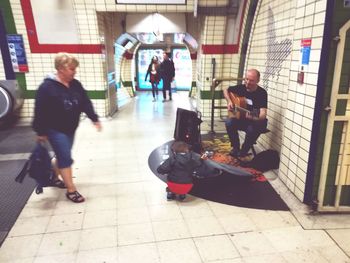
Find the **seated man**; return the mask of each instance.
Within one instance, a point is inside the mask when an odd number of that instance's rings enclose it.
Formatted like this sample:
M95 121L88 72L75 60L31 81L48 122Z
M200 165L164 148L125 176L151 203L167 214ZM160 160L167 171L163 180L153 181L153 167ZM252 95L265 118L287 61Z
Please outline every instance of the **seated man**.
M267 91L258 85L260 78L260 74L258 70L254 69L250 69L246 72L244 84L242 85L231 86L223 91L225 97L227 101L227 107L229 111L229 116L225 123L227 132L231 142L232 149L230 155L234 157L243 158L247 156L249 150L263 131L266 130L267 124ZM242 130L246 133L244 142L241 149L239 139L238 130ZM241 100L244 106L236 104Z

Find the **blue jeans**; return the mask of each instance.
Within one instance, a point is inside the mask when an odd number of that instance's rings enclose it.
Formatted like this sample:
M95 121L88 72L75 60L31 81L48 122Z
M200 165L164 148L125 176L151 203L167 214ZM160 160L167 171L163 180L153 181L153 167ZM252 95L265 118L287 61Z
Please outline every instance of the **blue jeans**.
M152 89L152 93L154 99L157 94L158 97L158 83L154 82L151 83Z
M73 160L71 154L71 152L74 140L74 134L70 135L51 129L48 132L47 136L50 143L55 153L57 161L58 168L62 169L63 168L67 168L72 166Z
M242 119L228 118L225 123L226 129L231 142L231 146L238 151L243 155L247 154L252 145L254 144L262 132L266 130L267 124L267 119L260 121L254 121L246 119ZM240 142L238 132L238 130L243 130L246 134L245 139L241 149L240 148Z

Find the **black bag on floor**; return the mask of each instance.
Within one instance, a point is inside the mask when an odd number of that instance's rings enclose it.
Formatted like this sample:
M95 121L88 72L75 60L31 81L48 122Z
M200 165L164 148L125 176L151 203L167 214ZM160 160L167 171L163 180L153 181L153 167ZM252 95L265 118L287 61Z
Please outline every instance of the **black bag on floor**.
M38 194L43 193L43 187L50 186L51 184L53 173L51 161L51 158L47 149L43 144L37 143L34 149L19 175L15 179L15 181L22 183L26 174L27 174L37 182L37 186L35 192Z
M257 154L251 161L247 162L241 162L240 166L253 168L259 171L264 172L274 169L278 169L280 161L279 154L277 151L273 150L266 150Z

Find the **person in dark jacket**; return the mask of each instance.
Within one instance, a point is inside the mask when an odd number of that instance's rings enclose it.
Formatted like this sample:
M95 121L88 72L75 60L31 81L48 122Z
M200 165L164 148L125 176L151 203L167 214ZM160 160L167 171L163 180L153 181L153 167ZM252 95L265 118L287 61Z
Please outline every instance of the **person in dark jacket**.
M68 53L58 53L55 58L55 68L57 72L45 78L43 82L39 87L36 95L34 115L33 128L37 135L37 141L49 141L55 153L56 160L54 165L55 169L55 185L62 188L67 187L66 197L70 200L77 203L85 201L84 197L78 192L72 178L72 165L73 161L71 153L75 132L78 126L81 113L84 112L92 121L99 132L101 129L101 125L99 119L85 90L80 82L74 78L79 63L77 59ZM62 176L63 182L58 179L58 173Z
M171 83L174 79L175 75L175 69L173 61L170 58L170 53L168 53L164 51L163 54L163 61L160 65L161 78L163 79L163 102L167 101L166 100L166 93L167 89L169 93L169 100L172 100L171 87Z
M179 194L179 198L182 202L186 197L186 193L190 191L193 186L193 173L196 167L200 166L202 161L200 155L194 155L190 150L189 145L182 141L175 141L171 147L172 153L169 158L164 161L157 169L157 172L161 174L167 174L167 200L172 200L176 198L176 194Z
M149 74L150 76L150 81L152 88L153 103L155 100L156 102L156 95L158 98L158 86L160 78L159 77L159 72L158 74L160 64L159 63L158 58L157 56L153 56L151 63L150 63L145 77L145 81L147 81L147 78Z

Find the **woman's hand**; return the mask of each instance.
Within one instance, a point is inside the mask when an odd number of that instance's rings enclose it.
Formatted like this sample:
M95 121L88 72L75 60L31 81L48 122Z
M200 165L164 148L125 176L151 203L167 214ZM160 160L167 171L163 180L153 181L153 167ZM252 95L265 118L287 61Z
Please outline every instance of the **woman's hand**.
M102 129L102 126L100 122L99 121L97 122L93 122L93 123L99 133Z
M46 142L48 140L47 136L37 136L37 140L36 138L37 142Z

